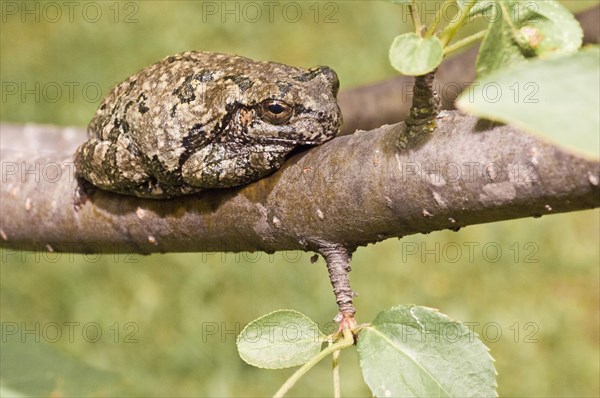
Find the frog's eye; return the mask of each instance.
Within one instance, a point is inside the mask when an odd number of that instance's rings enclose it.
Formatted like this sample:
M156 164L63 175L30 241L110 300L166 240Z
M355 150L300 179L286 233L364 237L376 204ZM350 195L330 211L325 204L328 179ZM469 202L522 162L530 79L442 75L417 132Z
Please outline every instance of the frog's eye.
M285 102L280 100L269 99L261 102L260 107L259 107L262 118L271 123L276 125L285 123L291 119L293 112L293 108Z

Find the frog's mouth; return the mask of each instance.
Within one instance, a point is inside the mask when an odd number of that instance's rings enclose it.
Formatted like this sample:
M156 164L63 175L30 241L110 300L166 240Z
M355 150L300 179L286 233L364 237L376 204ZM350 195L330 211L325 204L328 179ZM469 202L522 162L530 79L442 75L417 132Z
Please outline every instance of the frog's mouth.
M307 151L312 148L313 148L319 144L310 145L306 144L302 144L297 146L296 146L289 152L285 155L285 159L288 159L300 153L306 152Z
M297 146L299 145L304 146L315 146L321 144L326 141L312 141L298 140L279 138L265 138L261 140L261 143L272 144L281 144Z

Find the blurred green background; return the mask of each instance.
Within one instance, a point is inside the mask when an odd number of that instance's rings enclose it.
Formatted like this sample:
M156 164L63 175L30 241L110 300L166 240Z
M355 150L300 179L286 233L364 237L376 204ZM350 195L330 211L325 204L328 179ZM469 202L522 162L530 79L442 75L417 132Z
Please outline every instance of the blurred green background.
M270 396L293 370L271 371L249 367L236 355L235 336L247 322L278 308L295 308L327 327L336 309L323 260L310 264L310 253L175 254L144 256L113 255L87 256L3 251L0 268L2 343L1 392L61 396L103 395L174 396ZM256 59L277 61L300 66L329 65L339 73L342 88L375 81L396 75L386 59L392 38L406 28L407 17L399 7L384 2L356 1L338 2L227 2L21 2L3 1L0 42L2 94L0 113L2 122L30 122L85 126L110 86L169 54L191 49L235 53ZM470 227L456 233L448 231L390 240L358 250L353 258L352 284L360 295L356 300L359 322L371 321L380 310L405 302L434 307L456 319L473 323L496 359L500 396L599 396L599 246L600 214L598 210ZM291 395L331 396L330 363L322 363L298 384ZM353 352L342 353L342 391L345 396L368 396ZM562 2L575 11L598 2Z

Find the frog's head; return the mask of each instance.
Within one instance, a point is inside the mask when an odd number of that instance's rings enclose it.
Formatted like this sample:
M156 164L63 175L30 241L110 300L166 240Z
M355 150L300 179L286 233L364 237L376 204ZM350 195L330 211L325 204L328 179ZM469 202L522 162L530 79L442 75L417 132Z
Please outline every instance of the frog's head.
M272 69L265 76L261 85L255 85L254 103L248 104L239 113L240 124L244 126L244 135L251 140L263 143L291 147L299 145L317 145L329 140L336 136L340 129L342 122L342 116L336 98L339 87L339 82L336 74L331 68L322 66L309 69L294 68L287 66L278 67L271 63Z

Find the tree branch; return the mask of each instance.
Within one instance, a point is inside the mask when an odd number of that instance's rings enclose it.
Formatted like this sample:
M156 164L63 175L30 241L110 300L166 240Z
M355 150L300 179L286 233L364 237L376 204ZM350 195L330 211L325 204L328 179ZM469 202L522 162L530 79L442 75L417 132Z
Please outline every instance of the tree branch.
M164 252L308 250L322 252L323 242L339 245L350 252L357 247L389 238L502 220L594 208L600 205L600 166L598 162L580 158L537 138L511 127L488 124L451 111L439 118L437 128L425 146L397 152L394 144L404 124L394 125L338 138L293 157L275 174L241 188L210 191L171 200L151 200L125 196L88 188L82 190L74 178L71 157L74 149L84 138L83 129L68 129L2 125L2 183L0 191L0 237L4 248L18 250L43 250L77 252L128 252L143 253ZM41 155L40 147L49 153Z

